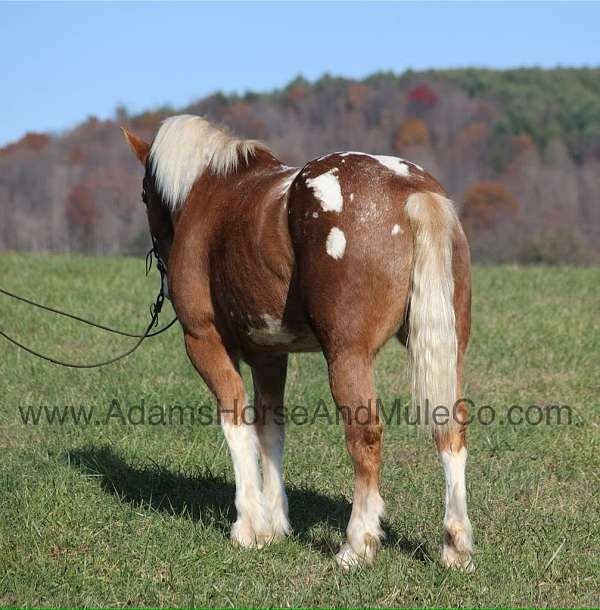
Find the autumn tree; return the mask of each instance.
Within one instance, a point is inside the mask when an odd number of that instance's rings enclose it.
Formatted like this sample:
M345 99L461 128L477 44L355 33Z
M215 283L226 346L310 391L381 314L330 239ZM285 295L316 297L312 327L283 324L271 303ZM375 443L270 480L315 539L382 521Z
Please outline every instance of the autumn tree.
M464 196L461 219L466 232L472 234L491 229L501 219L514 219L518 209L518 203L514 196L509 192L503 184L497 182L487 181L477 183L471 186Z
M81 249L85 251L93 251L95 243L95 229L98 218L98 213L92 192L84 183L78 183L71 190L65 204L65 213L72 241L77 249Z
M0 149L0 156L8 155L20 150L28 150L36 152L40 152L52 141L48 135L40 133L29 132L19 140Z
M473 184L464 195L461 213L461 221L470 243L471 251L474 260L485 262L508 262L516 260L519 241L523 237L521 224L516 221L519 208L517 200L507 188L501 183L492 181L484 181Z
M402 122L396 133L394 141L394 150L399 153L411 146L425 146L429 145L429 131L424 120L417 118L409 118Z
M422 116L435 107L438 102L438 96L431 86L427 84L420 84L410 89L407 94L409 105L409 110L413 115Z

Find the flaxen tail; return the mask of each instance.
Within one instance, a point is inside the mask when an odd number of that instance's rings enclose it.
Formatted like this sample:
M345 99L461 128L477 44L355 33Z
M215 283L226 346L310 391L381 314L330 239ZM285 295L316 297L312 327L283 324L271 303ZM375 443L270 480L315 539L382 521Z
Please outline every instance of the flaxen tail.
M414 403L419 410L422 422L426 414L434 432L440 433L457 424L452 416L456 396L457 370L457 343L453 300L454 286L452 267L452 242L453 232L458 221L452 202L444 196L430 192L412 193L406 202L406 211L414 236L414 257L412 271L412 285L410 299L408 351ZM441 404L447 409L432 411Z

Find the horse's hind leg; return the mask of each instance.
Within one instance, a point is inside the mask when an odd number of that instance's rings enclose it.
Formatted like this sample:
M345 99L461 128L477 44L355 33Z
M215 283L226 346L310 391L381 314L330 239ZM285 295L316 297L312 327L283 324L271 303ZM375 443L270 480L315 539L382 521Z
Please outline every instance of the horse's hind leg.
M442 562L446 567L461 568L470 571L474 567L471 560L472 546L472 530L467 510L465 474L467 453L466 448L459 434L452 436L436 437L440 460L444 469L445 479L445 500L444 533L442 556Z
M379 492L379 474L382 458L382 447L383 427L378 417L377 413L373 375L373 361L371 356L360 351L344 351L328 357L330 383L334 399L344 418L346 442L348 451L353 461L355 477L355 483L351 516L347 528L347 540L336 557L340 566L347 568L363 560L370 563L374 560L384 534L380 526L380 520L384 511L384 504Z
M442 563L448 567L455 567L472 570L474 566L471 560L472 546L472 530L467 511L467 503L465 475L467 454L466 441L466 424L468 413L464 403L456 403L453 416L456 420L456 424L443 431L434 431L434 436L445 475L445 501L444 534L442 557ZM463 235L460 231L456 238L453 264L454 286L454 306L456 325L457 347L457 385L456 396L463 399L462 388L463 356L468 344L470 329L470 272L467 246Z
M288 517L288 503L283 480L283 456L285 435L283 413L284 393L287 369L287 355L270 355L260 359L260 361L252 362L252 372L255 394L254 398L256 413L256 428L258 436L263 476L263 492L267 514L271 524L271 532L273 539L281 538L290 532Z
M466 408L462 403L458 403L454 410L454 415L460 424L442 432L434 431L434 437L437 447L440 461L443 467L445 479L445 506L443 547L441 560L444 566L472 570L474 566L471 560L472 546L472 530L467 510L467 500L465 475L467 454L465 439L465 427L464 423L468 417Z

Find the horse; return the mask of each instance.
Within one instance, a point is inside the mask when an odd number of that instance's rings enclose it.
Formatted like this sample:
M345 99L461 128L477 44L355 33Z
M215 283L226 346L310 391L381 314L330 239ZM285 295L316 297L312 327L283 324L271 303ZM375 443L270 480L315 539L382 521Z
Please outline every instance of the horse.
M408 348L413 400L419 408L426 408L445 477L445 508L441 562L448 567L472 570L472 530L467 511L465 476L467 408L461 398L463 360L470 333L470 256L468 244L453 204L438 181L417 164L395 157L349 151L332 153L307 162L302 168L286 166L263 142L240 139L198 115L178 115L163 120L151 144L122 127L125 139L145 169L142 190L151 235L166 270L166 289L180 323L188 358L216 398L219 418L234 466L236 519L230 537L242 547L259 548L291 532L282 470L285 430L278 410L283 406L288 353L322 351L326 359L332 396L342 415L347 449L354 466L354 493L345 540L335 558L342 568L372 563L385 537L380 523L385 507L379 491L383 430L374 384L374 360L381 347L394 335ZM249 402L240 372L240 360L250 366L254 388L253 419L244 414Z

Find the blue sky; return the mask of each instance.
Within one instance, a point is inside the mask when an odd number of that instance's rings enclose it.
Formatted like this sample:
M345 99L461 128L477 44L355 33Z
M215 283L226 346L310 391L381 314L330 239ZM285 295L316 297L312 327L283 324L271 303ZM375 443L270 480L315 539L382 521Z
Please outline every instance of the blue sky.
M64 130L91 115L110 118L119 103L136 112L167 103L178 107L215 90L227 91L265 90L281 86L300 73L312 80L325 72L359 78L376 71L477 65L498 68L519 66L600 65L600 3L439 3L435 2L229 3L138 3L0 3L0 61L1 95L0 146L23 135L27 131Z

